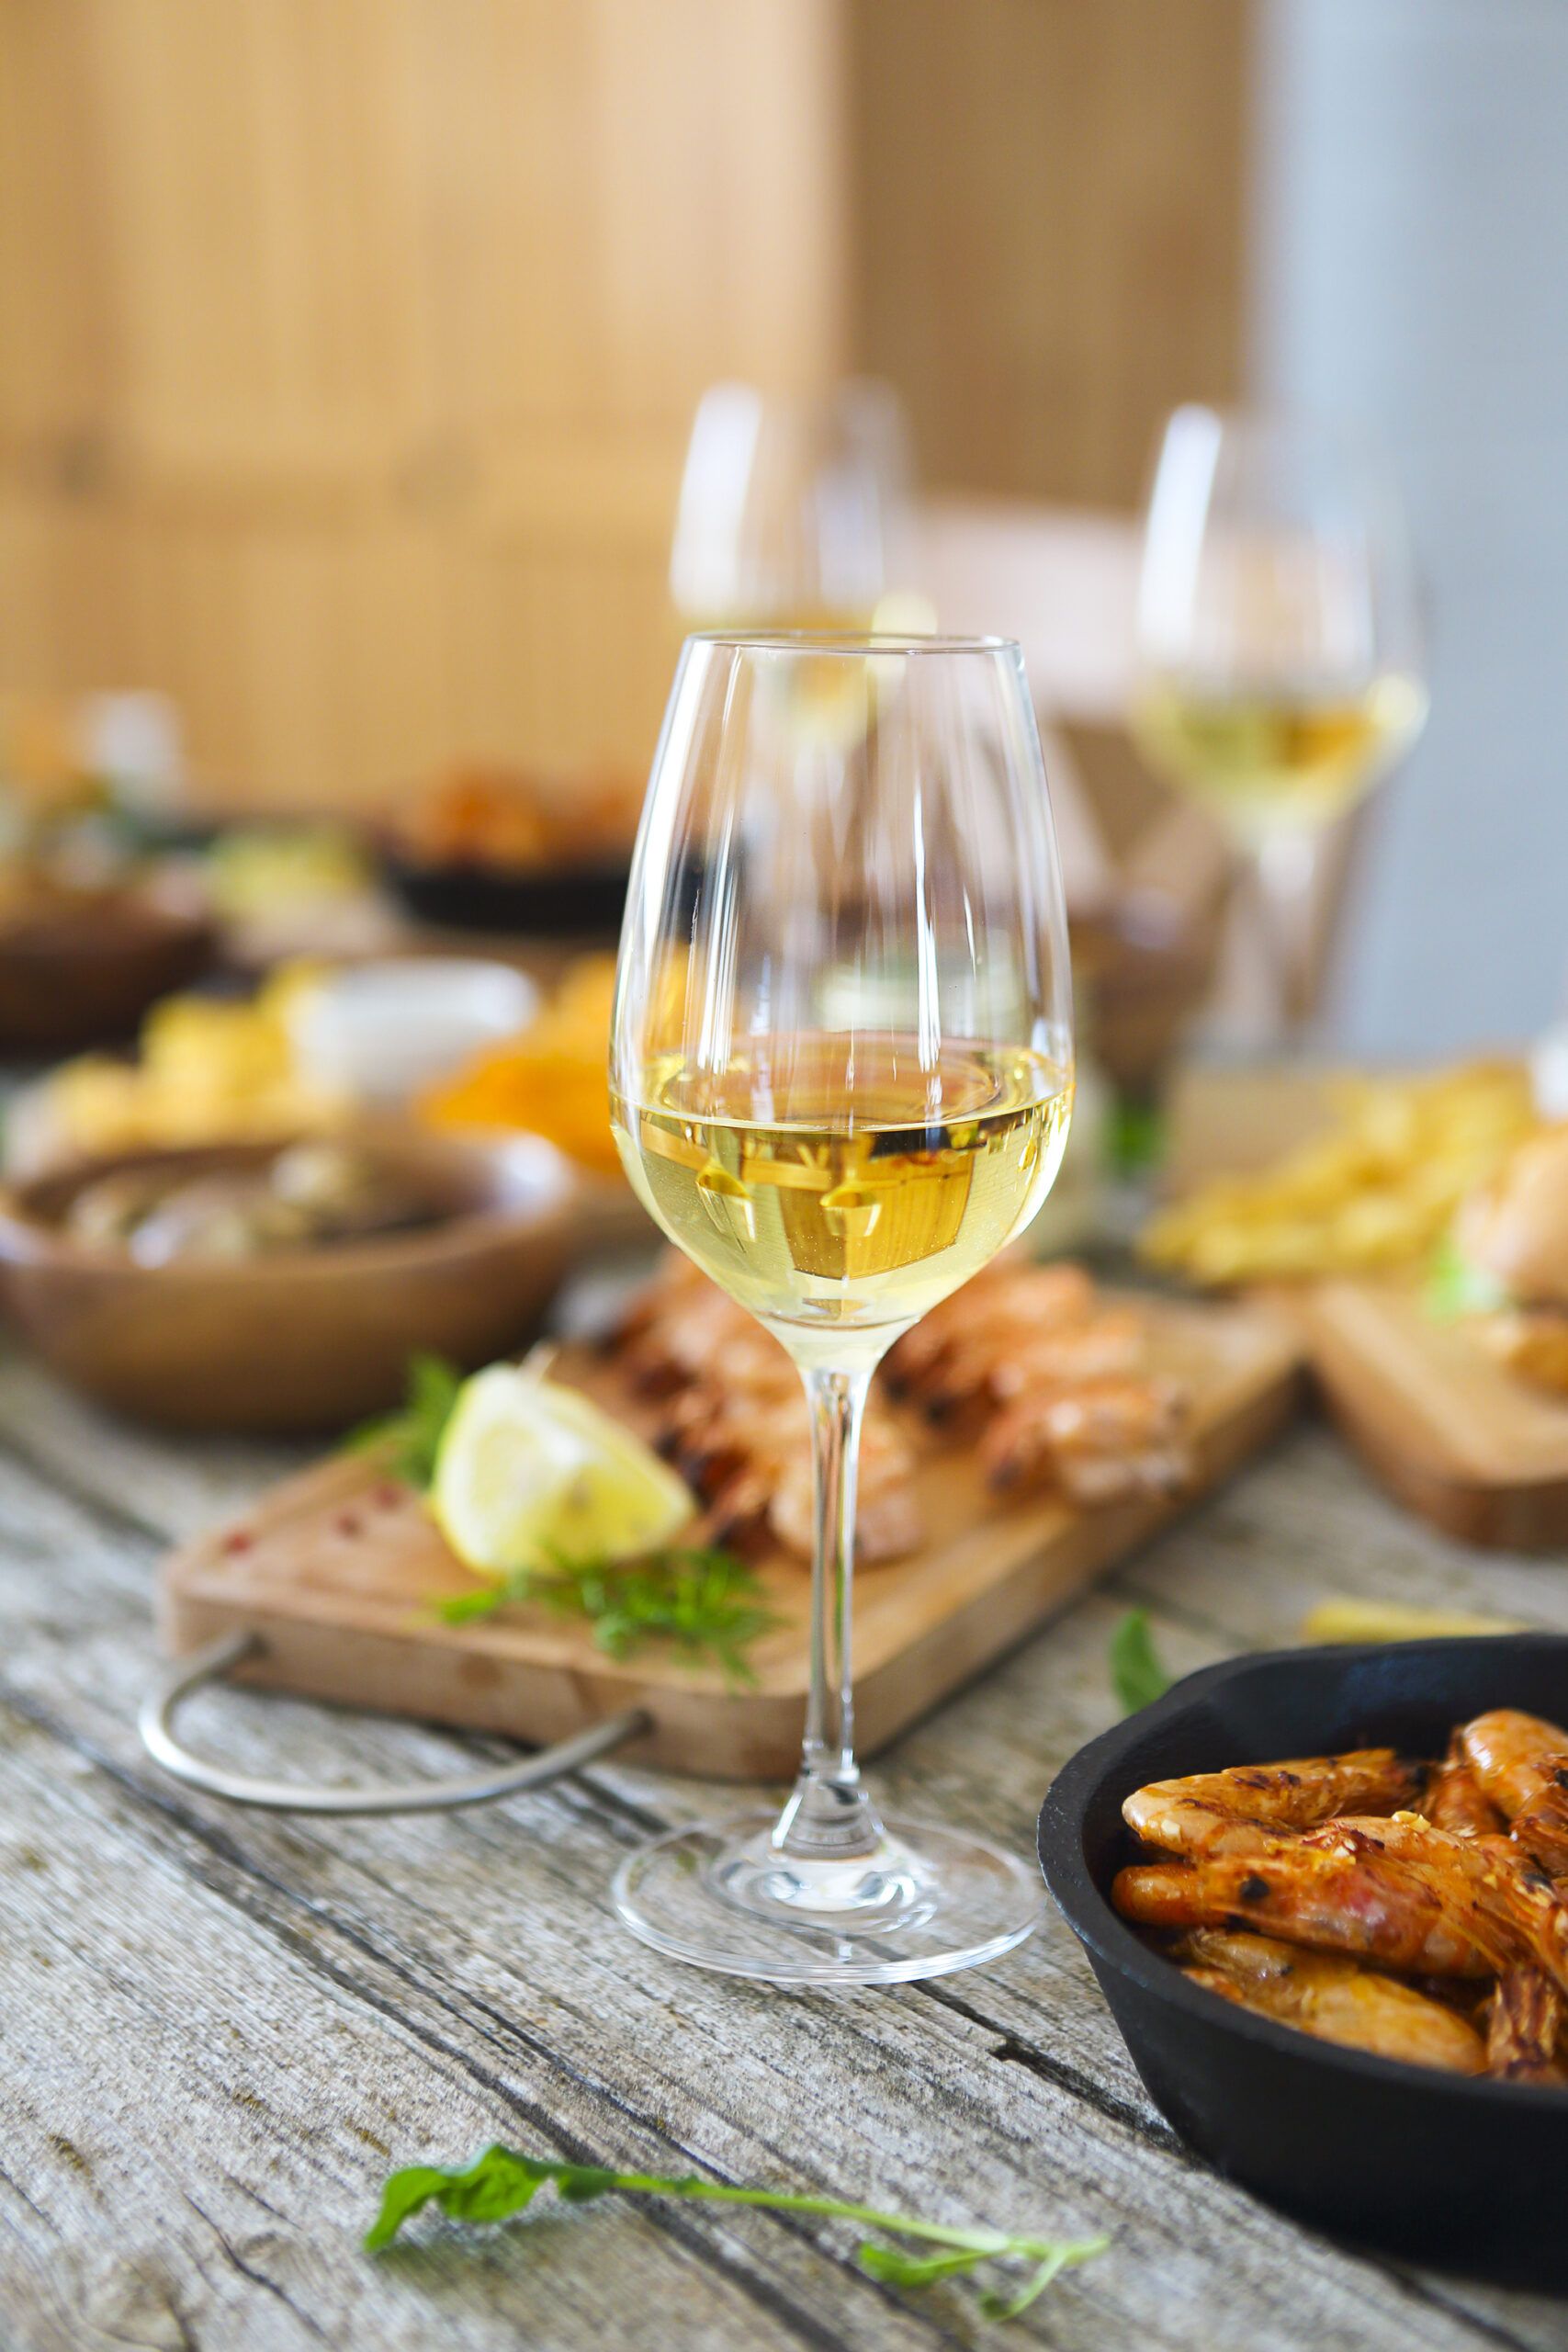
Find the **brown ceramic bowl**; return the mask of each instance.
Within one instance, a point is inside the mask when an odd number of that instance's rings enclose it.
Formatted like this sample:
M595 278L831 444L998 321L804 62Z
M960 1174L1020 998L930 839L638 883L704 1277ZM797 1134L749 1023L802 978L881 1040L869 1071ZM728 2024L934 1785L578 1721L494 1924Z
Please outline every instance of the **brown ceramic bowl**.
M191 1430L282 1433L336 1428L392 1404L401 1396L409 1355L424 1349L469 1366L512 1352L529 1337L571 1259L575 1182L562 1158L535 1137L484 1150L390 1124L355 1129L348 1137L443 1212L439 1223L409 1231L223 1261L193 1259L143 1266L123 1250L89 1245L60 1229L75 1193L105 1174L171 1167L199 1176L254 1167L277 1151L277 1144L236 1144L130 1155L37 1178L0 1194L0 1293L19 1326L60 1376L133 1418Z
M47 1057L127 1039L155 1000L188 985L210 968L216 953L216 931L204 914L129 889L106 892L73 903L45 903L37 913L0 929L0 1051L12 1056Z

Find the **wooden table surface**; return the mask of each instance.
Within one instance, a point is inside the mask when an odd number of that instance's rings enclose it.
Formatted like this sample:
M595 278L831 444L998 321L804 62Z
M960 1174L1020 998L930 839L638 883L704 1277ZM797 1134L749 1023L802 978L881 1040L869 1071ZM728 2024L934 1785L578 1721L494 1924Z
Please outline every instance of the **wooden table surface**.
M916 2347L1012 2339L1105 2352L1124 2346L1400 2352L1568 2346L1568 2309L1350 2253L1276 2216L1184 2152L1150 2107L1073 1939L1057 1917L1001 1963L931 1984L834 1996L775 1994L679 1968L633 1943L609 1915L605 1886L626 1846L711 1804L707 1790L604 1763L546 1792L458 1815L330 1823L245 1813L183 1791L142 1755L132 1715L154 1666L148 1593L160 1550L247 1498L286 1464L276 1452L152 1442L102 1421L13 1352L0 1360L0 2333L6 2352L291 2352L294 2346L586 2347ZM915 1811L985 1829L1026 1852L1041 1795L1062 1760L1112 1717L1104 1652L1118 1614L1143 1602L1175 1669L1289 1637L1313 1602L1343 1593L1485 1609L1568 1629L1562 1565L1464 1554L1385 1502L1323 1427L1310 1423L903 1742L874 1769L874 1785ZM472 2235L437 2222L377 2260L358 2244L394 2163L462 2160L493 2137L575 2159L834 2194L960 2222L1113 2235L1111 2253L1061 2280L1015 2328L993 2331L962 2283L907 2298L858 2272L840 2225L701 2206L599 2205ZM446 1770L500 1746L225 1692L192 1705L190 1735L243 1768L342 1777Z

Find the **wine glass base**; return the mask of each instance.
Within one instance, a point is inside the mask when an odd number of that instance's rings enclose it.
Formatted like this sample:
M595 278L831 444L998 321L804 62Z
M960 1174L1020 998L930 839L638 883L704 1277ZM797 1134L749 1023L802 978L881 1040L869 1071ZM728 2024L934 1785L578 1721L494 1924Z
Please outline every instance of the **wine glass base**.
M723 1973L785 1985L874 1984L932 1977L980 1964L1017 1946L1032 1932L1043 1912L1038 1871L981 1839L934 1826L892 1821L874 1853L848 1860L799 1860L783 1854L772 1842L777 1816L760 1813L671 1833L629 1855L615 1873L612 1895L620 1919L644 1942L667 1955Z

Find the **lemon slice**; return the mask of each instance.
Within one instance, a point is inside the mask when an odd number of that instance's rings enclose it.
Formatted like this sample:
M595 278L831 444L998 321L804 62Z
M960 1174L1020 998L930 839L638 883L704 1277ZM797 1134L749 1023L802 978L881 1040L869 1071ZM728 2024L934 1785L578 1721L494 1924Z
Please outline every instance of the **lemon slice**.
M439 1445L429 1501L436 1523L458 1559L478 1575L496 1578L536 1567L547 1571L564 1559L573 1562L627 1559L668 1543L694 1515L696 1505L688 1487L649 1448L579 1392L510 1365L498 1364L478 1373L464 1383Z

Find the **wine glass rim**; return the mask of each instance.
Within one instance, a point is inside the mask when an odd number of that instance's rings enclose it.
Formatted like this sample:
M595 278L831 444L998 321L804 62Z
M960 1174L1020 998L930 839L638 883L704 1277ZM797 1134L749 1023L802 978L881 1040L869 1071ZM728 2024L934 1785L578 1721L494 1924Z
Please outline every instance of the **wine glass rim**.
M877 656L912 657L937 654L1017 654L1020 650L1018 639L997 635L768 628L722 628L689 632L686 643L743 651L808 652L814 656L864 658Z

